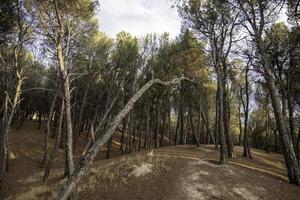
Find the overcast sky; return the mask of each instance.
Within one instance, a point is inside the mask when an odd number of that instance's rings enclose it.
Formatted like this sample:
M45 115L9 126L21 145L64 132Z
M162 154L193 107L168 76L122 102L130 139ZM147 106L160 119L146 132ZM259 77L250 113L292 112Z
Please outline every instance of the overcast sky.
M104 32L113 38L119 32L123 30L132 34L139 37L148 33L158 33L169 32L171 37L174 38L179 34L180 30L180 19L177 12L175 8L171 8L170 0L99 0L100 4L99 23L100 21L100 31Z

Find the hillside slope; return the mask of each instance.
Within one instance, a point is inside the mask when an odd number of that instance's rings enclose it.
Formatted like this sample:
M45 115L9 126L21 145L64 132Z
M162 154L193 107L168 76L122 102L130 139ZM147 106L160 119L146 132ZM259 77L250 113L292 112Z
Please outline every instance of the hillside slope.
M118 141L114 141L113 158L108 160L103 160L106 151L101 152L91 171L82 181L79 188L79 199L135 199L158 199L185 199L189 200L204 199L244 199L248 200L265 199L299 199L300 193L300 188L288 183L282 155L272 153L267 154L260 150L253 150L253 160L248 160L241 157L241 147L236 147L237 158L229 160L229 164L222 166L217 165L218 153L211 145L202 145L198 148L191 145L172 146L151 150L146 150L139 152L134 152L124 156L118 156ZM21 131L11 131L11 146L12 150L10 168L7 174L4 190L0 195L0 199L52 199L61 182L63 174L63 159L64 153L60 151L49 180L42 182L43 170L39 168L39 163L42 156L43 138L43 132L39 131L31 124L27 123ZM77 156L83 147L86 140L82 139L77 150Z

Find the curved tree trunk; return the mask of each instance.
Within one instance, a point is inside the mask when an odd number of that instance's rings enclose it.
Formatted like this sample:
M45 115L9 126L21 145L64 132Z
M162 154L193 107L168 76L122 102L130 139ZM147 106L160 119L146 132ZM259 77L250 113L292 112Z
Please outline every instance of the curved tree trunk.
M288 128L285 123L284 117L280 108L280 94L279 96L277 89L276 91L275 81L271 74L271 69L267 68L265 71L267 75L267 81L270 95L272 102L273 109L277 125L278 130L282 143L283 147L283 151L289 179L290 183L298 185L300 185L300 170L298 162L295 153L292 140L291 135Z
M110 125L110 126L107 130L101 137L97 139L89 150L85 155L81 157L80 161L71 177L67 181L67 182L63 188L59 193L57 199L62 200L66 200L76 187L81 178L87 173L90 168L92 164L94 159L99 151L101 146L105 144L111 137L113 135L119 124L128 114L131 110L136 102L141 98L144 93L150 89L153 85L158 84L165 86L170 86L179 84L183 81L189 79L183 78L177 79L170 81L166 82L160 81L162 80L156 79L152 80L147 83L129 100L125 106L118 114Z

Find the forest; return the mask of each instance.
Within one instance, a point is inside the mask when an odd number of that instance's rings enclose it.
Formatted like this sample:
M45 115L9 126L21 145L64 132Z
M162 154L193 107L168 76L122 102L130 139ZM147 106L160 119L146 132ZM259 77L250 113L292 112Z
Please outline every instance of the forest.
M168 0L171 9L176 9L181 20L180 34L174 39L168 33L151 33L138 37L122 30L113 38L101 31L98 14L102 12L102 2L94 0L0 0L0 195L0 199L174 199L300 199L300 0ZM187 177L193 171L196 177ZM230 177L236 185L232 185Z

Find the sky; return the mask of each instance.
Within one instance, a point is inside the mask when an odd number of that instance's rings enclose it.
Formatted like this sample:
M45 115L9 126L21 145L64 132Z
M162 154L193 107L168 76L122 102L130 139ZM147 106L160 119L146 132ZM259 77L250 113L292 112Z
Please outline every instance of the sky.
M118 32L124 31L128 32L135 36L140 37L149 33L160 33L169 32L171 38L175 38L179 34L181 22L177 12L176 8L171 8L172 4L171 4L170 0L99 0L100 4L100 10L99 15L100 31L104 32L111 37L115 37Z

